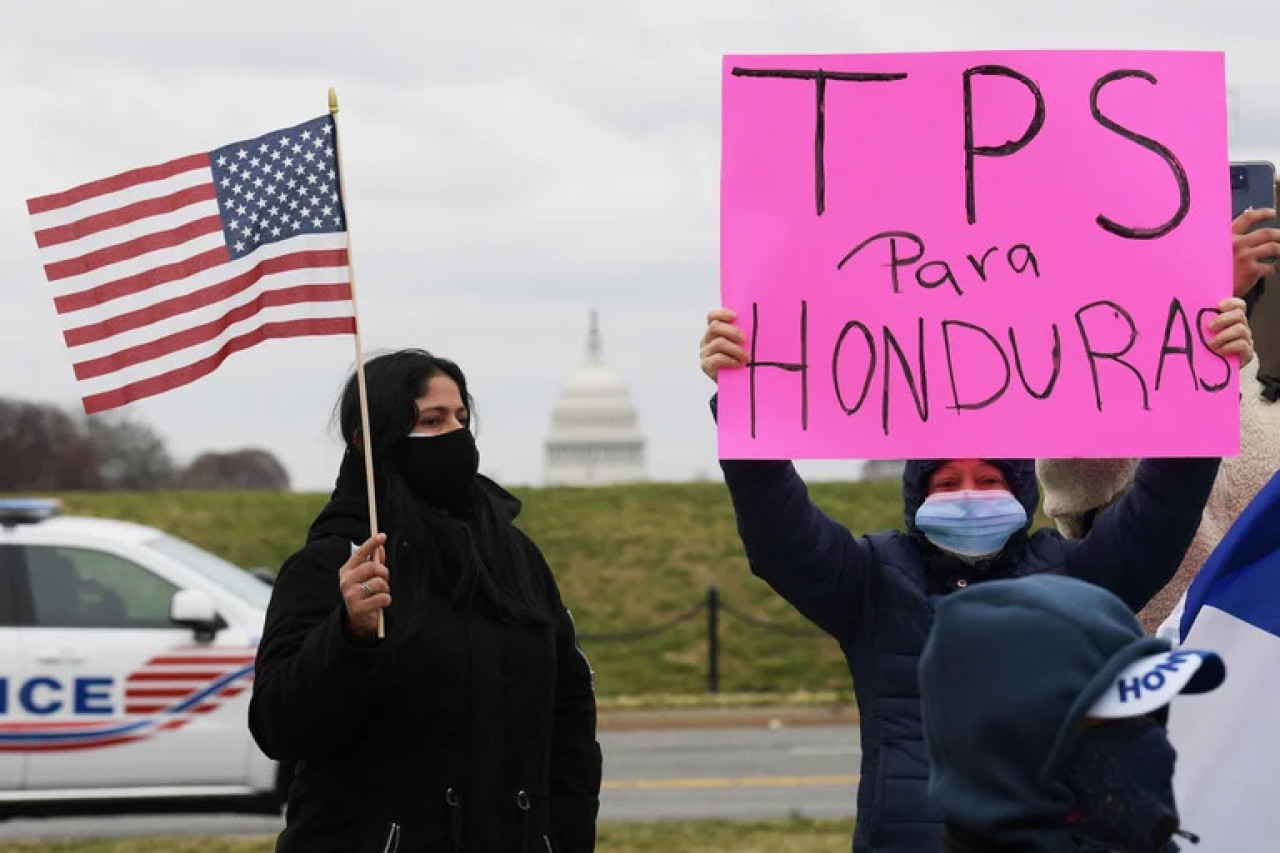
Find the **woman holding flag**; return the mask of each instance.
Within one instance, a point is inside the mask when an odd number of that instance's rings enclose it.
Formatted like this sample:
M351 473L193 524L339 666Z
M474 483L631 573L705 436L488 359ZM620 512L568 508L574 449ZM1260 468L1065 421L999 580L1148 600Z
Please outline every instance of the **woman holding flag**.
M534 543L513 524L521 504L479 471L467 384L458 365L420 350L404 350L376 357L365 365L377 511L384 528L371 537L357 376L348 381L337 411L346 449L331 499L312 524L304 547L286 561L276 582L258 655L249 725L259 745L271 758L299 762L278 851L588 851L594 848L601 770L592 675L549 567Z

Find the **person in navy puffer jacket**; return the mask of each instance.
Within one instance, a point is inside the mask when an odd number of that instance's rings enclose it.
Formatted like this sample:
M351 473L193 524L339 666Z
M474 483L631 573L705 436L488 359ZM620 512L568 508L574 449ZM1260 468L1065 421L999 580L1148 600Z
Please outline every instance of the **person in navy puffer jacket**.
M936 852L942 843L943 815L927 794L929 764L923 736L917 666L941 598L975 582L1045 573L1073 576L1106 587L1136 613L1172 578L1193 538L1217 474L1220 459L1151 459L1140 464L1132 489L1100 515L1086 537L1068 541L1052 529L1031 530L1039 498L1033 460L991 459L918 460L907 463L903 477L905 531L890 530L857 537L821 512L811 501L804 483L789 461L723 460L721 465L751 570L809 619L840 642L851 673L861 719L862 760L853 851ZM712 310L701 346L702 370L715 381L720 369L745 365L744 337L729 309ZM1250 339L1242 305L1215 318L1213 348L1221 353L1251 358Z

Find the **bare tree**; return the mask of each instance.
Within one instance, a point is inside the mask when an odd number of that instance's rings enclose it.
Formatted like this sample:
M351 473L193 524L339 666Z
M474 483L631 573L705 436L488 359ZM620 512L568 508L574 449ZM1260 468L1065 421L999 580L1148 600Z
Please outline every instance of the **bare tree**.
M187 466L177 478L178 488L208 490L268 490L281 491L289 489L289 477L282 464L270 452L259 449L243 449L224 453L208 452L200 455Z
M37 491L102 489L104 483L95 446L78 421L56 406L12 399L0 398L0 491Z
M116 490L150 490L164 488L172 484L175 470L163 439L150 427L118 415L96 415L86 420L87 431L99 459L99 470L106 488Z

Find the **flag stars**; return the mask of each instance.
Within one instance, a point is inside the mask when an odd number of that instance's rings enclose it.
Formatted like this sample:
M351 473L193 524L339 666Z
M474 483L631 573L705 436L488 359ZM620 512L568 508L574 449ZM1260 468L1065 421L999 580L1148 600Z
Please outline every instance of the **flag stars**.
M286 239L301 232L334 231L344 228L336 160L336 135L328 119L320 119L289 133L271 134L250 142L236 144L219 150L211 158L219 208L223 216L229 245L237 258L259 245Z

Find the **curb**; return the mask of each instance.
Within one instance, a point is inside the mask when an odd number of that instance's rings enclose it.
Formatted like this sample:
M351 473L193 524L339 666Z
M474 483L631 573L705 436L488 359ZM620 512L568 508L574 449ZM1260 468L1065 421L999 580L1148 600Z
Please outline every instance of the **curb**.
M597 730L617 732L651 730L745 728L780 728L806 726L856 726L860 722L856 707L836 705L832 706L800 707L714 708L630 710L602 710L598 712Z

